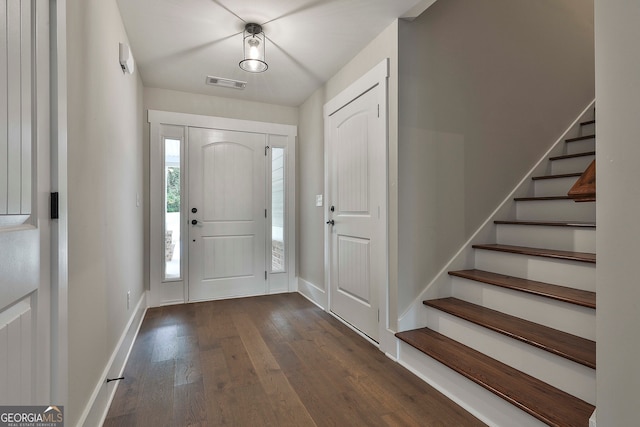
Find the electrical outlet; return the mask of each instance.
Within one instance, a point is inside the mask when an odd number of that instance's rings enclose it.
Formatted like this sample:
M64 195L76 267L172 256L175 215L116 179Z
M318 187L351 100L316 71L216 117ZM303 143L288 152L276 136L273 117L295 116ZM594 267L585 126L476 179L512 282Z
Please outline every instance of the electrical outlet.
M128 291L127 294L127 310L131 309L130 308L130 291Z

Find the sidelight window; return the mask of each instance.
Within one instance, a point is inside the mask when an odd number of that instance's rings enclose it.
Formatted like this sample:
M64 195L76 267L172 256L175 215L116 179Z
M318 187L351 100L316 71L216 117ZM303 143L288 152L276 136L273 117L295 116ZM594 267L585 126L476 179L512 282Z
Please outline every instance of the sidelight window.
M271 273L285 272L286 249L285 244L285 172L285 148L272 148L271 183L271 198L272 202L271 211Z
M181 141L178 139L173 139L165 138L164 179L164 197L165 201L164 205L165 209L164 216L165 243L164 247L165 263L165 280L173 280L180 279L182 275L181 268L181 247L180 243L181 219L181 208L182 204L181 195Z

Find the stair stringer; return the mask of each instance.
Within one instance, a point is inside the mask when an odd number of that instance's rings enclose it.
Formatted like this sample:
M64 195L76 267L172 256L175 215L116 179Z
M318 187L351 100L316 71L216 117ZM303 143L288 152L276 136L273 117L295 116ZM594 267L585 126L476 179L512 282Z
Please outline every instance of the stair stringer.
M579 135L580 122L589 117L595 105L594 99L572 123L522 179L482 224L460 248L452 258L443 267L423 290L412 302L409 306L398 318L398 332L427 326L426 312L422 302L425 300L452 296L450 277L447 272L451 271L472 268L474 264L474 252L472 245L496 241L497 228L493 221L497 220L516 217L516 203L513 198L533 196L533 186L531 178L537 175L544 175L549 171L548 158L563 153L565 139Z

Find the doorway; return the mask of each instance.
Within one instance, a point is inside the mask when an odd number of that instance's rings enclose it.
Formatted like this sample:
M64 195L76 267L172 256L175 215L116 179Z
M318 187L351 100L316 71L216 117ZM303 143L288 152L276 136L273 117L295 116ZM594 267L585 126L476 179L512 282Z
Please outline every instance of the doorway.
M381 64L325 105L325 186L327 193L325 248L327 262L325 276L329 282L329 310L373 341L379 343L382 330L386 330L386 313L388 277L387 258L387 150L386 95L387 60Z
M150 183L150 306L289 292L297 289L295 279L295 138L297 130L294 126L156 111L149 111L151 148Z

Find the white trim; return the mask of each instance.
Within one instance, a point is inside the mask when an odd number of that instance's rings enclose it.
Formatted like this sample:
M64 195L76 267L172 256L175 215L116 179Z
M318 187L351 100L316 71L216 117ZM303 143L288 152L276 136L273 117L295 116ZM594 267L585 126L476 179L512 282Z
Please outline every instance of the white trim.
M540 159L525 175L521 180L484 222L460 248L447 264L445 264L435 277L413 301L398 319L398 331L409 330L424 326L426 322L426 311L423 306L423 301L432 297L443 296L442 292L446 292L449 278L448 271L464 269L472 265L473 253L472 245L474 244L488 241L495 227L494 220L506 217L505 213L514 208L514 197L525 196L533 174L542 174L542 168L549 157L561 151L563 142L570 133L577 131L579 124L595 104L595 99L581 113L545 153Z
M298 278L298 292L310 301L319 307L328 312L328 295L326 291L318 286L301 278Z
M152 126L155 124L163 124L190 127L197 127L224 130L238 131L291 136L297 136L297 126L273 123L244 120L200 115L152 110L148 110L148 121Z
M326 309L315 301L310 298L309 297L309 296L304 294L300 292L298 292L300 295L311 303L318 307L320 309L324 311Z
M379 63L347 88L324 105L323 113L325 117L330 116L355 99L377 85L386 86L386 80L389 76L389 59L387 58Z
M68 401L68 231L67 140L67 30L66 16L67 10L66 0L55 0L50 6L50 27L51 61L50 72L51 98L50 103L51 125L51 190L59 192L59 219L51 222L51 297L51 389L50 396L51 402L60 405L67 405Z
M385 244L386 262L384 268L385 284L380 288L378 297L380 314L378 344L381 351L395 355L396 347L394 333L389 328L389 223L389 189L388 185L389 177L389 120L388 79L390 72L390 58L385 58L351 85L325 104L323 109L324 125L324 193L327 201L330 189L329 174L330 139L329 117L346 105L376 86L380 87L379 99L380 109L380 118L384 124L385 151L384 153L386 166L385 170L387 186L384 191L385 221ZM325 227L324 236L324 254L325 288L327 296L325 310L330 313L331 296L330 287L330 235L328 227ZM329 220L329 210L325 209L324 222Z
M119 382L106 383L106 379L110 377L120 377L124 371L128 359L134 344L147 309L147 293L144 292L138 302L104 370L83 412L77 425L98 426L103 424L116 391Z
M185 230L185 214L188 200L184 200L181 207L181 280L164 281L164 266L161 261L164 257L164 211L163 207L164 169L164 149L161 139L166 138L173 138L181 140L181 192L185 194L186 168L185 149L187 138L185 127L177 125L152 124L150 134L150 149L149 188L150 192L149 244L148 262L150 267L149 275L150 285L149 306L154 306L183 303L187 300L186 289L186 283L188 283L187 258L188 245L186 245ZM152 212L161 212L161 215L153 215Z
M182 181L184 201L181 213L183 219L188 217L189 196L187 186L189 128L193 127L264 134L268 137L273 136L281 136L286 138L285 142L276 145L285 149L287 159L286 206L287 229L285 235L287 269L285 273L274 273L279 275L286 274L287 290L279 289L275 293L297 291L296 268L296 150L297 126L181 113L148 110L148 120L150 127L150 210L149 227L150 243L149 306L157 306L189 302L188 287L188 250L186 226L184 221L181 235L182 261L182 281L164 281L160 261L162 257L156 251L164 247L158 239L162 234L163 226L160 219L152 213L162 211L161 188L158 178L162 162L159 140L164 134L163 128L173 128L177 133L179 129L183 136Z

